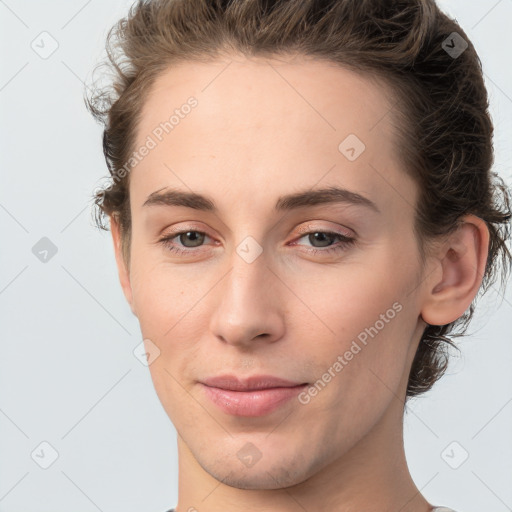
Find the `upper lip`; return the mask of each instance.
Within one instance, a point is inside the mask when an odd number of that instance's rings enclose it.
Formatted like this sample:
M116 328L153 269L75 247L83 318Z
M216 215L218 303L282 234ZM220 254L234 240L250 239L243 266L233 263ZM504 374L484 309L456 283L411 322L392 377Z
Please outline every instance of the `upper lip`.
M307 384L303 382L295 382L269 375L258 375L244 378L231 375L222 375L204 379L200 382L207 386L236 391L249 391L273 388L294 387Z

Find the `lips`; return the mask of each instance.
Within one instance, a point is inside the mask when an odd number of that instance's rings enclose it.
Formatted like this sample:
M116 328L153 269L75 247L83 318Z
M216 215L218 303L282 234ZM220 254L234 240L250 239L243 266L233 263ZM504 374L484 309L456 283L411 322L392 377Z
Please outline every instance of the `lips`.
M200 382L208 386L233 391L253 391L274 388L287 388L299 386L307 383L301 382L295 382L280 378L268 375L254 376L246 378L239 378L235 376L227 375L223 375L204 379Z
M307 387L308 383L299 383L267 375L257 376L241 379L234 376L225 375L205 379L200 383L205 395L209 399L223 412L233 416L254 417L266 415L289 402Z

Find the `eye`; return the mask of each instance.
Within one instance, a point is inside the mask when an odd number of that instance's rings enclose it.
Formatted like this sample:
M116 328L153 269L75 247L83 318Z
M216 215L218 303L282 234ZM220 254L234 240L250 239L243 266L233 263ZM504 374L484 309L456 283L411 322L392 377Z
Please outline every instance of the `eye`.
M308 242L312 244L314 247L306 251L315 254L323 254L336 252L346 250L351 245L355 244L355 239L344 234L330 231L310 230L310 231L303 233L299 240L306 238ZM337 239L339 240L338 244L334 245L331 243ZM318 243L321 245L316 246L314 245Z
M192 249L199 247L203 244L205 237L210 238L206 233L196 230L189 229L176 232L159 240L159 242L166 247L169 251L179 254L193 252ZM172 240L178 239L179 241L185 249L183 249Z

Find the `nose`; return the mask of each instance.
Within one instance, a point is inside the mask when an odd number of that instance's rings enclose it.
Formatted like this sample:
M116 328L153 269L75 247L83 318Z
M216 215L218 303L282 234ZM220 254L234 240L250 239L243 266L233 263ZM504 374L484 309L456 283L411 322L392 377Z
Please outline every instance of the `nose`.
M275 271L269 267L263 254L250 263L245 260L235 253L231 261L231 269L217 287L212 297L215 305L210 324L211 332L215 338L225 343L235 345L241 348L248 348L253 346L255 342L274 343L283 337L285 327L283 294L285 287L277 276Z

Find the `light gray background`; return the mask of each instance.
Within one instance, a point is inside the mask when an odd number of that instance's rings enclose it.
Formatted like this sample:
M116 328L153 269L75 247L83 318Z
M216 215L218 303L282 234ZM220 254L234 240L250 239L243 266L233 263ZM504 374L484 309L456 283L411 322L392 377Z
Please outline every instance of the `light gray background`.
M0 72L0 168L3 176L0 197L1 248L0 253L0 306L2 339L0 365L0 512L55 512L134 511L163 512L177 501L176 433L156 397L148 371L131 353L141 341L139 326L124 299L118 281L109 233L98 232L92 225L90 195L107 173L101 149L101 129L86 112L82 99L84 83L90 83L92 69L103 57L105 35L112 24L126 13L131 1L117 0L62 1L0 0L0 29L2 61ZM512 511L512 354L511 333L512 295L510 287L503 301L494 289L482 304L470 337L459 343L464 357L453 360L448 374L428 396L411 403L406 419L406 448L413 477L424 495L434 503L451 506L459 512ZM511 185L512 95L511 38L512 0L468 2L464 0L444 1L439 4L462 24L480 54L491 99L495 127L496 169ZM31 250L42 237L48 237L59 251L45 264ZM60 46L45 60L30 47L44 37L46 51L51 47L49 36L39 36L45 30ZM36 463L50 462L51 450L40 443L47 441L58 453L58 459L46 470ZM451 468L461 463L466 451L470 457L457 469Z

